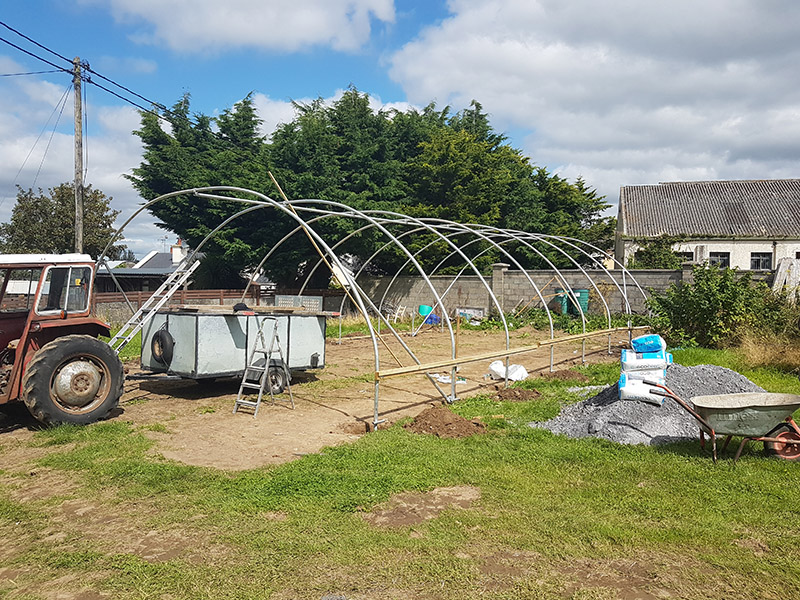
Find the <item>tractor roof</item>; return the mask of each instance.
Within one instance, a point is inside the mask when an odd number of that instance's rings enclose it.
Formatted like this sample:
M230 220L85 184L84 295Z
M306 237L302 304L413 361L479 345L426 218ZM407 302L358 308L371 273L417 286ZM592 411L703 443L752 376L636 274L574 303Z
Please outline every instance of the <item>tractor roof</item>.
M88 254L82 254L73 253L69 254L0 254L0 267L8 265L14 266L19 265L37 265L60 264L94 263L94 260Z

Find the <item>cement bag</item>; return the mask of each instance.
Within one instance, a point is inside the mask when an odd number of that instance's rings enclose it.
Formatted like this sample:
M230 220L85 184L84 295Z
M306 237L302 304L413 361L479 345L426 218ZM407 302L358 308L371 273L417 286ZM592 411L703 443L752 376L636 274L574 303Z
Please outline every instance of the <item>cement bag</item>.
M506 370L504 362L505 361L497 360L489 364L489 374L492 379L505 380L506 376ZM527 370L521 365L513 364L508 367L508 379L512 381L520 381L526 379L528 376Z
M666 378L666 369L654 369L652 370L628 371L623 371L622 376L626 376L628 380L637 380L641 381L646 380L655 381L663 385Z
M662 350L656 352L638 353L631 350L622 350L621 357L622 371L655 370L665 369L668 365L672 363L672 355Z
M643 380L629 379L624 372L620 377L619 388L619 399L629 401L638 401L661 406L663 403L664 397L650 393L652 386L645 384Z
M660 335L654 334L646 334L632 339L630 343L634 352L641 353L664 351L666 350L666 342Z

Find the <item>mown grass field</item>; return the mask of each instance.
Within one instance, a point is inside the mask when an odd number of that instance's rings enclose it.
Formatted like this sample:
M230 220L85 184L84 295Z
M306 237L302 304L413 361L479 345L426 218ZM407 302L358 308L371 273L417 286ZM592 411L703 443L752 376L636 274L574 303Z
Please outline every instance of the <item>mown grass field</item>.
M763 456L759 443L750 446L736 466L726 459L715 466L695 441L655 448L623 446L597 439L571 440L527 427L527 422L554 417L562 403L578 400L567 387L611 383L619 376L615 364L580 367L591 382L533 380L525 383L543 393L534 402L495 402L483 396L460 401L452 408L466 417L480 416L490 426L488 434L452 440L412 434L397 426L280 466L236 472L186 466L154 455L147 430L119 421L84 427L60 427L37 432L23 449L0 438L0 459L21 453L30 454L29 466L0 472L0 598L52 598L54 586L65 586L90 598L300 598L397 599L660 598L800 598L799 465ZM379 529L361 517L396 493L458 485L475 486L481 498L468 508L451 509L422 524ZM800 393L797 377L768 369L754 369L743 373L768 390ZM147 559L125 542L138 537L186 542L157 559ZM734 352L676 351L676 362L737 365ZM67 483L38 498L24 496L33 472ZM63 505L87 507L64 516Z

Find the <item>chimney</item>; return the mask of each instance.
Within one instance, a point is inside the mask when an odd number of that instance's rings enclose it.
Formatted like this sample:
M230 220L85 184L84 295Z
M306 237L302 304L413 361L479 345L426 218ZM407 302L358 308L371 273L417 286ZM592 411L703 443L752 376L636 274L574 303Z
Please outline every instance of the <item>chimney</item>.
M188 248L182 245L182 240L178 239L176 244L171 246L171 257L173 265L178 264L184 260L188 254Z

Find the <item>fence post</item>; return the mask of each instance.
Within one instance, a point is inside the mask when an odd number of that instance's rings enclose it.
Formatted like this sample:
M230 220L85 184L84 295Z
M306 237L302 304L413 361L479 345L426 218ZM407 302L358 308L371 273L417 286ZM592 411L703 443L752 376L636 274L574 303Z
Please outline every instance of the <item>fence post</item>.
M499 302L501 311L505 311L504 300L504 283L505 275L510 265L505 263L494 263L492 267L491 290ZM490 298L487 298L487 302L488 306L487 315L496 308Z

